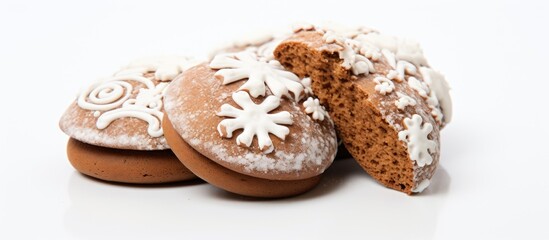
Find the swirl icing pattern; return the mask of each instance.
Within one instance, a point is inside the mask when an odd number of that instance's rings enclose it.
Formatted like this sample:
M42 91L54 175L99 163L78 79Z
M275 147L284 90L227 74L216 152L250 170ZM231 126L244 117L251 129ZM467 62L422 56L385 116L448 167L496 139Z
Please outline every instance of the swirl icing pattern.
M163 136L163 131L161 127L161 121L163 117L162 106L162 100L165 89L173 78L183 71L193 66L185 61L190 61L186 58L175 58L171 57L161 61L157 58L151 58L152 63L148 64L145 60L141 59L137 63L132 63L117 73L113 76L92 85L78 96L77 105L83 109L95 111L93 116L97 118L96 125L97 129L105 129L114 121L118 119L131 117L139 119L148 123L147 133L152 137L159 137ZM145 73L151 73L154 72L154 79L158 79L157 84L151 78L145 77ZM139 88L130 83L133 82L144 86ZM131 94L138 90L138 92L134 99Z

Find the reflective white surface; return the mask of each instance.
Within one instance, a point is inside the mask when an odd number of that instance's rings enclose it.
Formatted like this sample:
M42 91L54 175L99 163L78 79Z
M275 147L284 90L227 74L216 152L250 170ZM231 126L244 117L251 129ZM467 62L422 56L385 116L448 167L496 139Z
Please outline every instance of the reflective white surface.
M99 1L84 3L56 1L2 1L0 5L0 64L2 68L0 130L0 239L313 239L547 239L549 231L546 226L549 213L549 182L547 176L549 165L547 116L549 79L546 73L549 36L544 24L549 21L547 4L541 1L505 1L489 2L467 1L382 1L372 2L342 1L310 4L279 1L226 1L218 3L198 1L192 3ZM188 183L149 187L105 183L80 175L72 169L65 156L66 137L57 127L58 119L79 90L97 78L113 72L133 58L145 55L178 54L205 56L210 49L251 30L282 26L298 21L315 21L331 20L346 24L353 23L368 25L387 33L408 36L421 42L430 63L445 74L453 89L454 119L442 132L442 152L441 165L430 187L422 195L410 196L384 188L375 182L351 159L334 162L319 186L309 193L293 198L278 200L257 200L235 196L198 181Z
M388 235L397 236L412 235L422 238L433 238L436 229L439 211L445 203L444 195L448 188L450 179L446 171L442 169L437 176L435 185L424 195L412 198L378 187L351 159L337 163L327 174L320 186L308 193L291 199L273 200L261 200L239 197L197 182L151 188L146 187L123 186L99 183L75 173L70 176L67 188L70 200L70 204L62 219L65 228L70 234L87 239L95 239L114 228L119 232L121 237L134 234L138 237L180 235L184 233L194 236L215 236L222 237L232 233L251 238L262 235L271 238L283 238L290 233L293 238L310 238L338 237L342 232L357 233L365 231L370 235L379 237ZM422 222L421 226L409 224L410 218L401 216L404 213L414 216L415 220ZM90 234L89 226L95 226L96 232ZM395 232L391 231L394 226L399 226L399 231ZM138 232L132 233L136 227L141 228Z

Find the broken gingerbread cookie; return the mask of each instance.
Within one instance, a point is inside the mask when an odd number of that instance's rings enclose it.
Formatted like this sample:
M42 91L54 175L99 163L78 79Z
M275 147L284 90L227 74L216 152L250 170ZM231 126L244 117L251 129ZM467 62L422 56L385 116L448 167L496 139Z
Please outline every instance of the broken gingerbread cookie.
M429 66L418 44L412 41L384 35L366 28L340 30L317 27L297 28L295 34L282 42L275 50L274 56L287 69L301 77L309 77L312 82L312 91L325 106L333 120L345 146L351 154L370 175L385 186L409 194L423 191L429 184L438 164L440 155L440 131L451 119L451 101L448 85L443 76Z

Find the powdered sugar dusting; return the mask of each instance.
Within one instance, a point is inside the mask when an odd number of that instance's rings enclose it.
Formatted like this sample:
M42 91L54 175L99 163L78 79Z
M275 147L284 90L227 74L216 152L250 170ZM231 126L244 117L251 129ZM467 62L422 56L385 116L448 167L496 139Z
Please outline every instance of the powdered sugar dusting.
M152 142L150 138L142 135L137 134L135 135L121 134L114 136L105 133L94 129L74 127L70 127L66 129L66 133L75 139L80 140L85 139L86 143L94 145L107 147L114 146L119 146L118 149L143 150L156 150L169 149L169 147L164 137L159 142L157 145L151 144Z
M177 79L166 91L164 107L167 114L176 130L187 143L202 154L217 163L232 170L252 175L259 173L268 175L270 179L302 179L317 175L323 172L334 159L337 147L336 136L331 120L319 122L312 119L301 109L302 102L296 102L292 99L281 98L280 106L272 113L289 112L294 123L288 126L291 130L284 140L272 136L274 148L267 152L259 149L258 144L252 144L248 147L234 144L234 139L221 138L216 132L217 124L225 118L214 115L224 103L235 104L230 96L233 91L241 86L243 82L236 82L229 86L222 85L222 81L214 78L214 71L205 64L189 71L192 77ZM197 96L215 96L202 98L200 107L195 106ZM253 100L258 104L265 101L265 97ZM218 97L224 93L226 97Z
M163 104L162 100L165 88L173 78L185 70L197 64L196 60L187 57L169 56L144 58L134 61L114 74L93 84L80 93L75 103L69 107L61 119L60 126L68 135L80 141L94 145L113 148L139 150L160 150L169 148L163 136L163 130L161 126Z
M325 138L305 136L301 139L300 143L308 146L305 152L292 152L276 150L271 154L256 153L249 151L242 155L235 155L230 153L221 143L209 142L204 143L203 146L214 154L218 159L222 159L227 162L244 166L245 171L250 172L254 171L267 172L273 171L285 173L300 171L306 167L318 167L317 171L320 173L324 172L327 166L321 167L323 160L328 158L332 160L335 156L335 152L331 148L336 145L335 135ZM333 156L325 156L330 152L334 152Z
M131 132L124 128L119 127L119 125L114 126L107 132L101 130L94 127L94 123L86 118L82 119L78 118L79 109L73 108L67 111L60 121L60 126L66 134L75 139L86 143L98 146L122 149L137 150L159 150L170 149L164 137L152 138L145 132Z

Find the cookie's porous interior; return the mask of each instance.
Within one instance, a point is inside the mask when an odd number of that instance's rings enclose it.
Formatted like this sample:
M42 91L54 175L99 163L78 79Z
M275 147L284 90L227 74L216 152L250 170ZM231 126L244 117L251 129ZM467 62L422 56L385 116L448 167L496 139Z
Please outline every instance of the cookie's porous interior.
M348 70L341 67L341 61L337 53L312 50L305 43L289 41L281 44L275 52L275 56L285 67L301 77L311 77L313 91L328 110L346 147L351 154L372 177L387 187L410 194L414 185L413 180L413 163L408 157L407 150L398 139L397 133L382 117L380 113L369 99L369 94L358 81L367 81L354 79Z

